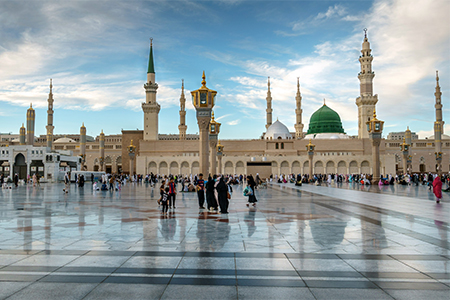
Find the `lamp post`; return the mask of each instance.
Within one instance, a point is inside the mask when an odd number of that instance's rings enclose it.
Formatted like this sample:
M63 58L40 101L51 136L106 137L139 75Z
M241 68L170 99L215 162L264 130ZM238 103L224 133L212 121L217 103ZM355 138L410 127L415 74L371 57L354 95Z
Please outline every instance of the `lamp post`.
M311 139L310 138L308 146L307 144L306 147L309 159L309 181L311 181L313 177L313 159L315 147L315 145L311 143Z
M130 144L127 149L128 150L128 154L130 159L130 180L132 175L133 177L134 168L134 164L135 152L136 148L133 144L133 140L131 140Z
M209 135L210 155L210 174L212 175L216 174L216 151L218 136L220 129L221 123L216 122L214 118L214 113L212 110L212 118L209 125Z
M408 163L409 149L410 145L406 143L405 138L400 146L400 150L402 151L403 157L403 173L406 174L408 173L407 167L408 169Z
M368 133L369 131L369 137L372 141L372 151L373 169L373 173L372 184L376 184L380 178L380 155L379 148L382 137L382 133L384 122L376 118L376 112L374 108L373 119L367 122L366 122Z
M211 116L211 112L215 102L215 97L217 92L206 87L205 73L203 71L202 82L202 86L197 90L191 92L193 104L196 110L197 121L199 128L199 145L200 167L200 173L208 174L208 162L209 150L208 146L209 132L209 127Z
M409 154L407 160L408 168L407 166L408 170L408 173L412 172L412 156L410 155Z
M220 139L218 142L217 149L218 165L218 173L221 174L222 174L222 159L224 146L220 144Z

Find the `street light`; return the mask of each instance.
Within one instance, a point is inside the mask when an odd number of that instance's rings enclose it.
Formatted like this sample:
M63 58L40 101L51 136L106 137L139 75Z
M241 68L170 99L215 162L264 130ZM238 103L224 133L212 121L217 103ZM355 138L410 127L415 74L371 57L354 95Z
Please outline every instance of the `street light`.
M380 157L379 148L382 136L382 132L384 124L384 121L378 120L376 117L376 112L374 108L373 116L372 120L366 122L368 133L369 131L369 136L372 141L372 149L373 169L373 173L372 184L378 183L380 176Z
M403 171L404 173L408 173L407 170L408 158L410 145L406 143L406 141L407 140L403 139L403 143L401 144L400 145L400 150L402 151L403 157Z
M311 143L311 138L309 141L309 144L306 145L306 147L309 159L309 181L312 181L313 177L313 158L315 149L315 145Z

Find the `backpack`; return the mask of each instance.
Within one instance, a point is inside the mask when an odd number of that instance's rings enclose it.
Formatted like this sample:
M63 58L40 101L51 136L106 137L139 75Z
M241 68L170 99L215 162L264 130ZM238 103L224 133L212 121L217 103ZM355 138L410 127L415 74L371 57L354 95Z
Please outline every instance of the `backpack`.
M253 192L250 186L248 186L244 188L243 195L245 196L249 196L253 195Z

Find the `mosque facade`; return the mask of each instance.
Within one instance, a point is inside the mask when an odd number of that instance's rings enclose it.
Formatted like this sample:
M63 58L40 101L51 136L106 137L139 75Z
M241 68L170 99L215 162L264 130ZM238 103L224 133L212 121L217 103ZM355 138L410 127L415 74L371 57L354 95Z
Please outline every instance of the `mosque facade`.
M360 93L355 102L358 108L358 136L350 136L345 133L339 114L325 103L312 114L307 131L302 121L302 99L299 79L295 90L296 115L295 132L291 132L280 120L272 121L272 99L269 77L268 82L265 132L259 138L244 140L222 139L217 143L211 139L215 136L210 134L207 164L209 173L242 174L253 174L258 173L263 177L267 177L271 174L289 174L308 173L310 162L306 147L311 141L316 145L312 162L314 174L372 174L372 144L365 124L372 119L378 102L378 95L373 94L373 79L375 75L372 69L373 58L367 34L365 34L359 59L361 67L358 77L360 84ZM21 127L19 139L0 141L0 171L7 175L12 174L19 153L26 157L27 173L33 173L31 163L40 159L28 159L32 150L25 147L40 147L36 151L43 154L42 161L52 153L69 157L71 155L79 158L79 165L72 168L113 173L130 172L130 163L134 164L132 169L139 174L147 174L151 173L163 175L176 174L187 175L200 173L201 165L205 165L204 154L205 148L201 151L202 138L198 135L187 134L184 86L184 81L181 88L178 134L158 134L158 115L161 108L157 100L158 87L154 65L153 48L151 43L150 49L147 79L144 85L145 100L142 104L144 126L142 130L123 130L120 134L110 135L101 134L94 138L86 135L86 127L82 124L79 134L54 135L52 81L48 101L46 135L34 138L34 110L27 111L27 129ZM407 152L401 150L402 140L382 139L380 146L380 173L384 175L411 172L449 172L450 164L450 137L444 135L441 96L438 73L436 75L436 85L435 102L436 120L434 126L435 136L427 139L419 139L407 129L404 133L404 143L409 145ZM213 103L215 91L207 89L204 77L200 90L205 88L205 98L199 98L199 108L204 103ZM43 175L49 180L47 169L55 168L45 165L40 167ZM131 143L135 148L135 159L130 160L129 151ZM209 124L200 124L201 115L207 111L199 109L196 114L201 127ZM218 143L224 151L216 155ZM209 125L221 126L212 118ZM441 160L436 160L440 154ZM382 112L378 114L382 118Z

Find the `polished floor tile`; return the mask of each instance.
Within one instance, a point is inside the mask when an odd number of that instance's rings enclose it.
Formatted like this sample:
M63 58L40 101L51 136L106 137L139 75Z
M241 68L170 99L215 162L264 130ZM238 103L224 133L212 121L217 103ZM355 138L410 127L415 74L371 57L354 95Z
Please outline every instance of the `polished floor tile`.
M450 292L450 244L448 239L450 230L450 196L446 193L440 205L436 205L426 187L394 186L384 189L346 184L326 186L279 184L256 190L258 206L248 208L240 186L235 186L228 216L198 209L196 193L178 193L177 208L164 217L156 203L158 192L147 185L126 184L120 192L93 192L88 185L83 189L73 187L68 195L61 195L62 184L42 184L40 188L21 186L5 193L0 189L0 298L24 299L235 299L340 299L444 299Z

